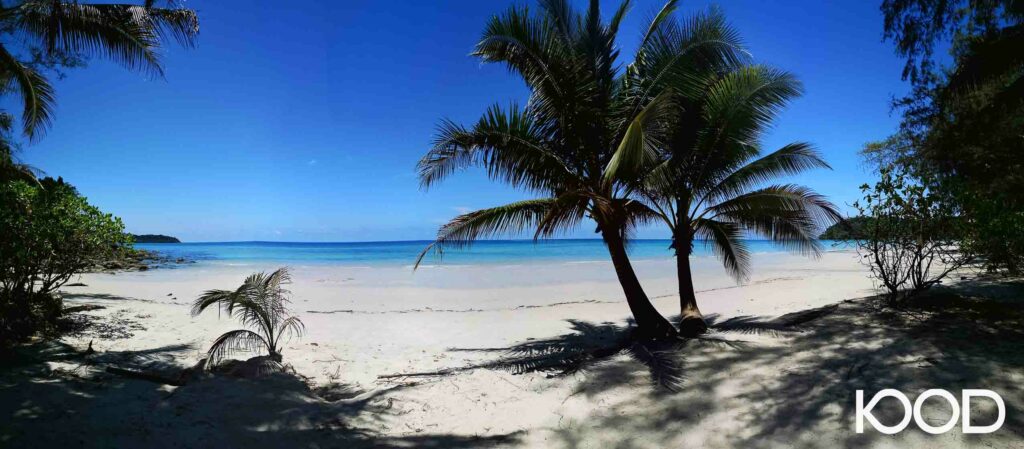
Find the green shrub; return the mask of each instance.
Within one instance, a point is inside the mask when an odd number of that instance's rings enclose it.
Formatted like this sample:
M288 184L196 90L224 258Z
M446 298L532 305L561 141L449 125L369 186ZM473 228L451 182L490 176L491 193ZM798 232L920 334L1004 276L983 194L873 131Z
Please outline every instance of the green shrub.
M928 183L906 172L899 165L882 167L879 172L880 180L872 186L866 184L862 186L863 198L853 205L865 217L862 238L856 241L863 261L871 269L872 275L885 289L887 304L895 306L900 301L938 284L947 276L972 260L971 253L961 243L968 224L948 199L928 187Z
M127 249L130 241L119 218L104 213L87 202L74 187L60 179L44 178L36 185L21 181L13 181L0 184L0 344L23 339L53 324L60 315L62 308L60 300L52 294L76 275L83 272L98 261L119 257Z

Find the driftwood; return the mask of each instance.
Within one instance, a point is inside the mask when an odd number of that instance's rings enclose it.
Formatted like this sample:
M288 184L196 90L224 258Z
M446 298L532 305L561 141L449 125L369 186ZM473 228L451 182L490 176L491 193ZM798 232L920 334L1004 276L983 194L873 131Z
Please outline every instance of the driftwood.
M111 366L107 366L106 372L130 378L138 379L173 386L182 386L183 384L178 380L165 377L157 374Z

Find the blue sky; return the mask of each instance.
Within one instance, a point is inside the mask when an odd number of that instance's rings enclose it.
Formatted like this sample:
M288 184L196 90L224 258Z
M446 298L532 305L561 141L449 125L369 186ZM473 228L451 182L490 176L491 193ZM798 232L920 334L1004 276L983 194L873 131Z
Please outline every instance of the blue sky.
M97 206L122 218L131 232L171 234L190 241L264 240L311 241L407 240L432 238L439 224L462 211L514 201L526 195L489 181L479 172L464 173L427 192L420 190L413 171L416 161L428 148L437 122L444 117L470 123L491 103L525 99L526 91L503 67L482 64L468 56L487 18L508 8L510 1L333 1L293 8L280 2L190 0L187 4L200 12L201 34L196 50L167 49L167 80L151 80L98 59L57 82L58 104L55 124L42 141L23 147L21 159L76 185ZM869 175L856 155L863 143L886 137L899 122L889 111L889 100L908 89L900 79L901 62L890 43L881 42L882 18L876 1L721 1L715 2L738 30L757 60L795 73L805 84L806 94L787 109L766 139L768 149L796 140L815 142L835 170L813 172L795 179L820 191L848 210ZM660 1L637 0L620 36L624 59L631 55L646 19L662 5ZM713 2L683 1L682 15L709 7ZM568 236L589 237L593 228L586 226ZM642 237L665 237L660 228L643 232ZM605 2L606 12L618 3Z

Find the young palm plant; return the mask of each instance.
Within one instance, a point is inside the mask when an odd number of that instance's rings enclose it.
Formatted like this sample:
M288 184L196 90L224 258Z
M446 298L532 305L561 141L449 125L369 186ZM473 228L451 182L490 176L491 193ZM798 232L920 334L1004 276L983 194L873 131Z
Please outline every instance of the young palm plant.
M0 32L12 37L0 44L0 95L16 94L22 104L21 118L24 135L31 139L39 139L51 121L55 100L53 87L40 67L92 56L105 57L130 69L142 71L157 76L164 75L159 50L164 40L173 39L184 46L191 48L198 33L198 18L193 10L176 7L171 0L168 8L155 7L155 0L147 0L140 5L122 4L90 4L73 1L43 0L22 0L3 3L0 7ZM11 42L25 43L22 47L12 47ZM30 58L22 53L35 53Z
M835 207L821 195L806 187L790 184L767 185L775 178L817 168L830 168L809 143L792 143L762 157L760 137L786 103L800 93L801 85L792 75L763 66L741 65L723 71L705 73L703 89L677 89L677 113L664 146L644 157L623 155L631 164L645 167L644 187L638 190L655 212L671 231L676 255L681 314L680 333L687 337L703 333L707 326L697 305L693 287L690 259L695 241L710 245L729 273L739 281L747 278L749 271L749 251L743 238L746 232L760 235L799 253L817 256L822 248L816 237L824 227L841 219Z
M535 194L538 198L462 214L440 228L435 242L425 249L416 265L432 250L439 256L445 248L464 247L479 238L504 233L533 232L534 238L549 237L579 224L587 218L593 221L607 248L640 336L657 338L675 335L675 329L650 303L628 259L626 244L633 228L653 218L642 204L627 197L625 180L604 176L618 146L653 146L653 127L667 110L666 96L655 96L653 86L635 84L633 65L642 64L665 79L684 79L693 68L733 59L737 46L733 34L718 14L696 16L687 26L677 30L680 34L676 47L660 48L672 57L638 61L621 73L617 65L616 34L630 3L622 3L607 24L602 21L598 0L591 1L585 14L574 11L566 0L543 0L540 15L515 7L491 19L473 54L486 62L502 63L524 80L531 93L525 108L492 106L476 124L468 128L447 120L441 124L435 144L417 166L423 187L430 187L456 171L472 166L484 167L490 177ZM652 39L673 13L676 3L670 0L649 25L637 56L660 44Z
M258 273L251 275L235 290L209 290L197 299L192 306L192 315L197 316L209 307L214 306L230 317L237 317L242 324L256 330L242 329L230 331L217 338L208 351L207 367L212 368L221 362L229 355L236 352L253 352L266 351L270 359L276 362L281 362L281 349L282 337L301 336L304 331L304 325L298 318L290 315L286 307L289 293L283 286L290 282L289 274L284 267L270 274Z

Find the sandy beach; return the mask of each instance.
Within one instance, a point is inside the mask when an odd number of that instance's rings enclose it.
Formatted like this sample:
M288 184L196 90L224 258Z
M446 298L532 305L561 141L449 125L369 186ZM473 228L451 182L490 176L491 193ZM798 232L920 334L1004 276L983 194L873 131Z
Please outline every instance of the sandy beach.
M695 277L700 304L712 321L763 320L823 307L826 311L793 332L713 332L710 339L692 341L680 350L684 376L676 393L657 386L643 365L620 353L567 377L481 368L465 369L509 354L499 349L568 336L599 339L616 335L628 314L606 262L426 267L414 273L407 267L293 266L293 308L306 324L307 335L287 342L283 358L302 379L236 380L213 379L175 388L103 373L105 363L170 374L197 363L215 336L238 325L211 312L194 319L188 314L191 301L205 289L234 287L249 273L274 266L208 264L142 272L82 275L79 285L65 288L68 306L98 305L104 308L88 312L94 325L41 351L46 381L9 374L0 389L8 421L0 427L5 447L24 447L28 442L57 443L86 430L92 437L78 441L82 447L484 447L919 447L1019 447L1021 362L1016 339L1003 335L989 347L998 357L972 351L970 358L930 339L936 328L923 316L920 322L879 322L867 301L843 301L873 295L873 286L853 252L829 252L817 260L782 254L759 254L754 257L755 276L741 286L726 276L713 258L700 259ZM943 388L975 382L1001 392L1011 410L1001 433L979 436L951 433L935 437L913 430L892 438L879 433L855 434L851 414L855 389L881 390L889 380L910 391L941 380ZM669 316L677 306L671 260L642 260L636 266L658 308ZM90 343L96 352L85 361L60 355L86 350ZM62 422L62 433L40 431L48 422ZM926 413L949 417L941 404L925 408ZM448 369L447 375L422 375ZM934 338L963 338L940 333Z
M530 338L552 337L570 330L566 320L622 324L629 314L609 262L512 264L506 265L426 266L415 272L409 267L292 266L292 309L305 322L308 334L289 343L284 354L298 372L322 382L326 373L340 370L345 381L369 388L380 374L431 370L468 363L462 355L449 353L445 348L506 347ZM236 287L249 273L279 268L273 265L247 264L241 265L209 265L143 272L83 275L79 281L86 286L66 288L69 304L96 304L108 307L103 313L149 316L138 320L147 330L138 332L130 339L114 340L95 348L107 350L134 350L181 343L196 348L180 362L193 365L217 335L238 325L211 312L196 318L189 317L190 303L205 290ZM746 285L737 285L712 258L702 259L695 279L705 313L727 318L742 316L772 317L870 294L872 286L852 252L834 252L816 260L784 254L764 254L755 258L755 275ZM638 260L635 266L656 306L667 316L679 313L672 260ZM334 357L345 362L326 363Z

